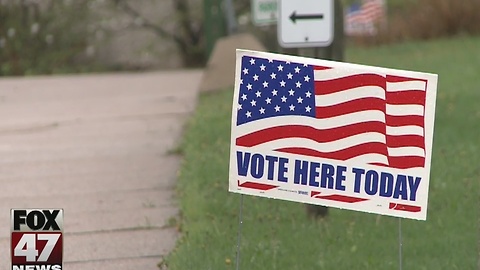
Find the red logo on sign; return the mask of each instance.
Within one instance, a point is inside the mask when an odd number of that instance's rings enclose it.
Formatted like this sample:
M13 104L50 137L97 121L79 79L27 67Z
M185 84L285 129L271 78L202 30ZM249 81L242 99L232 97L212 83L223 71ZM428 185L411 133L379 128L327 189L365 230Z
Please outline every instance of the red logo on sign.
M61 270L63 258L63 209L11 209L11 248L12 270Z

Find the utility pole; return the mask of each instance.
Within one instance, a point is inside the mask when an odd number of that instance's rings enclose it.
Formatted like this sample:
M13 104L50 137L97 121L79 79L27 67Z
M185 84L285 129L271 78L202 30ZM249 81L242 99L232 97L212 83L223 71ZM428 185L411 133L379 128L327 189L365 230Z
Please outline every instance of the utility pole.
M228 33L228 35L231 35L236 33L238 29L238 27L236 19L235 11L233 3L233 0L225 0L224 3L225 10L227 23Z

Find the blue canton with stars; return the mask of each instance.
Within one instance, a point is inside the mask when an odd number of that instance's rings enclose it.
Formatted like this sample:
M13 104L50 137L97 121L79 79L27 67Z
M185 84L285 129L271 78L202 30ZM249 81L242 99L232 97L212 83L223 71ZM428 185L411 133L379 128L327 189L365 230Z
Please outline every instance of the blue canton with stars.
M243 56L242 59L239 98L237 106L237 125L239 125L261 119L278 116L300 116L315 117L315 109L314 76L313 67L309 65L253 57Z

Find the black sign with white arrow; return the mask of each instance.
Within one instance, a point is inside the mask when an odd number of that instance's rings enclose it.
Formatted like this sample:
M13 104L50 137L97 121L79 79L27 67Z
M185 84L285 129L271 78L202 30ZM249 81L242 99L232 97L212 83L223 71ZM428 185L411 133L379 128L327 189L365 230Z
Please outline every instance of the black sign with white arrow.
M308 20L323 19L324 15L322 14L299 14L298 16L295 10L290 16L290 20L294 23L296 23L297 20Z

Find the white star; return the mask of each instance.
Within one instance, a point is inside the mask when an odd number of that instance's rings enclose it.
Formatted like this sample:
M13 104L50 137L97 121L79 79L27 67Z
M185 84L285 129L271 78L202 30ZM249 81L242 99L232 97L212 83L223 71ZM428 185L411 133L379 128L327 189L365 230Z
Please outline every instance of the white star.
M293 78L293 74L289 73L288 72L287 77L288 79L292 79Z
M283 66L281 64L277 67L278 69L278 71L283 71Z
M300 68L298 67L299 66L295 67L295 73L299 73L300 72Z
M286 61L286 64L290 64L291 62L290 61Z
M284 104L287 100L288 99L284 96L282 96L281 99Z
M305 108L306 112L310 112L311 110L311 108L312 107L308 106Z
M253 100L249 103L253 106L256 106L256 102L257 101Z
M303 100L300 96L297 100L298 103L302 103L303 101Z
M292 104L290 106L289 105L290 111L294 111L295 110L295 106Z
M240 79L240 85L244 84L243 83L243 79Z
M262 109L261 107L259 111L260 113L261 114L265 114L265 110L262 106Z
M285 87L286 83L286 82L282 80L280 83L281 88L282 87Z
M260 67L261 71L265 71L266 66L262 64Z
M241 110L242 108L242 104L238 104L238 110Z
M256 74L253 76L254 81L258 81L259 76Z
M300 88L302 84L298 81L296 83L296 87L299 88Z
M255 59L251 58L250 60L250 64L253 65L255 64Z
M271 79L276 79L276 74L272 72L271 76L270 74Z
M304 77L305 82L309 82L310 78L308 75Z
M269 64L270 63L273 63L273 59L268 59Z
M248 70L249 69L245 68L244 67L243 72L245 75L248 74Z
M243 94L241 98L242 100L246 100L247 99L247 95L245 94Z
M291 89L288 91L290 96L294 96L295 91L292 89Z
M275 96L276 96L278 92L275 88L272 92L272 95Z
M303 65L304 67L308 67L308 64L304 63Z
M254 94L256 94L256 97L261 97L261 93L262 92L258 91Z
M250 118L251 117L251 113L252 112L248 111L246 113L247 118Z
M268 98L265 100L267 104L271 104L271 100L272 99Z
M276 112L279 112L280 110L280 108L277 104L274 108Z
M266 81L263 82L263 87L266 88L268 87L268 82Z
M311 92L309 91L306 92L306 97L309 98L311 97Z
M250 84L247 84L247 88L248 90L252 90L252 86L253 88L252 84L248 83Z

